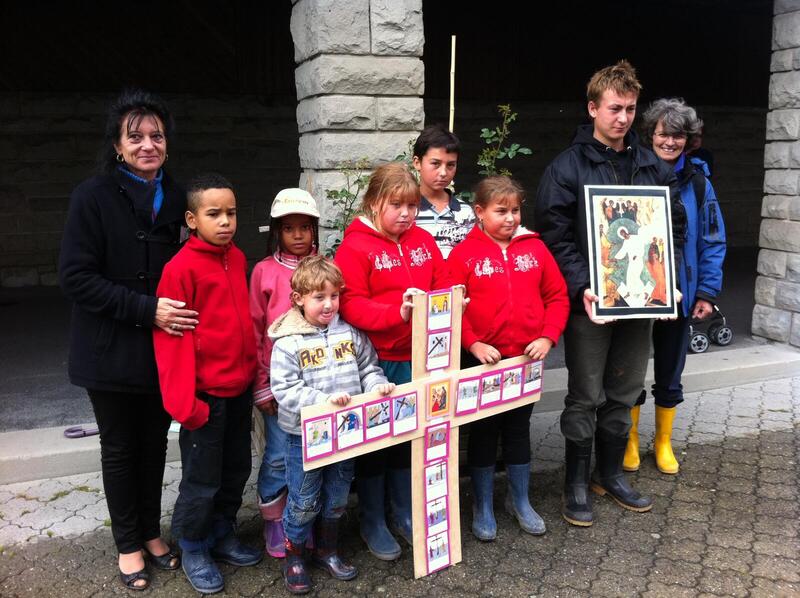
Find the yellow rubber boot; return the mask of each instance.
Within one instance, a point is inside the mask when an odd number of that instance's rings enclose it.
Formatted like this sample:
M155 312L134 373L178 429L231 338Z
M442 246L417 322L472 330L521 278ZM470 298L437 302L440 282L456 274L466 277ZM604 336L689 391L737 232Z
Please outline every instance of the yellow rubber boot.
M631 472L639 470L640 464L639 443L638 426L639 420L640 406L636 405L631 410L631 417L632 423L625 451L623 462L623 470Z
M668 408L655 406L656 422L656 429L654 445L655 458L657 467L662 473L669 474L677 474L679 470L679 465L674 455L671 443L671 436L676 409L676 407Z

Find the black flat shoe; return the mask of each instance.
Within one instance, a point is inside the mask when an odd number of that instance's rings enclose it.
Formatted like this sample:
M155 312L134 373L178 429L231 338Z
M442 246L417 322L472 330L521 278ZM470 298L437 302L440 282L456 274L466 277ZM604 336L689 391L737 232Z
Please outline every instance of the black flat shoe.
M179 556L177 552L171 549L166 553L162 555L155 555L148 550L144 549L146 555L156 569L168 571L171 571L179 569L181 565Z
M143 591L149 588L151 580L150 576L145 569L129 574L126 574L120 571L120 579L123 585L128 589L135 591ZM141 585L135 585L138 580L143 580L146 582Z

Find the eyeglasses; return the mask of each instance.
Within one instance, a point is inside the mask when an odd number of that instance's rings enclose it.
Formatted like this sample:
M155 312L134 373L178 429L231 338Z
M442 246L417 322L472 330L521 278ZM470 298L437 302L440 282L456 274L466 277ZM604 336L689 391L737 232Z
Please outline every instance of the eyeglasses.
M684 133L676 133L670 134L663 132L655 132L654 137L661 141L665 141L670 138L674 141L684 141L687 139L687 135Z

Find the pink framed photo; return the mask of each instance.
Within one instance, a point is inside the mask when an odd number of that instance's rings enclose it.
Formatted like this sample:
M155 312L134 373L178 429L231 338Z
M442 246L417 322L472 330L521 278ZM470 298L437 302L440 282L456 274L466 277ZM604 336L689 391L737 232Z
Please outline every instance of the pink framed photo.
M525 396L533 394L541 389L542 385L543 369L543 365L542 361L532 361L523 365L523 378L522 395Z
M310 461L324 457L334 452L334 418L331 414L309 419L304 421L302 429L303 437L304 461Z
M427 293L428 304L427 331L433 331L451 328L452 322L452 300L453 298L452 289L444 289L431 291Z
M392 436L397 436L411 432L417 429L418 425L418 408L417 391L411 393L391 398L392 409L391 426L391 432Z
M501 399L502 377L502 371L497 370L485 373L481 376L480 401L480 408L485 408L500 403Z
M448 495L447 461L443 460L438 461L424 467L425 475L425 498L426 502Z
M336 451L345 449L362 444L365 440L364 413L363 405L355 407L343 409L335 413L336 435Z
M372 441L387 436L391 434L391 398L382 398L377 400L364 404L365 414L365 441Z
M441 533L431 536L426 539L426 551L428 574L447 567L450 565L450 556L449 531L445 531Z
M444 379L435 381L427 384L427 400L426 419L430 420L445 416L450 413L450 406L452 401L451 384L450 377Z
M432 371L438 369L447 369L450 365L451 332L450 329L433 332L428 332L427 337L426 371Z
M505 369L502 373L502 380L501 399L503 402L516 400L522 396L523 366L517 366Z
M449 519L448 498L446 495L434 499L426 503L426 527L427 531L426 536L429 536L441 533L449 529Z
M446 459L449 453L449 434L450 422L429 426L425 430L425 463L444 458Z
M477 411L480 392L480 375L459 380L457 386L455 415L465 415Z

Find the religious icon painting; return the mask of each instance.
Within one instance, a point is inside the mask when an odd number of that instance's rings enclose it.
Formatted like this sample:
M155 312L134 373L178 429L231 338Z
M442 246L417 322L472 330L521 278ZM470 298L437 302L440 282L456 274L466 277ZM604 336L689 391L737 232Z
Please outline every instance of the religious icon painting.
M485 408L501 402L502 374L500 371L493 371L482 374L481 379L480 407Z
M447 463L444 459L425 466L425 497L427 502L447 495L448 490L447 469Z
M426 541L426 552L428 575L440 569L445 568L450 565L450 556L449 535L448 530L444 532L428 537Z
M425 463L448 457L449 439L449 422L444 422L446 423L429 426L425 429Z
M451 328L452 322L452 304L453 294L451 289L432 291L428 293L428 303L427 326L427 331L434 331Z
M417 393L413 392L402 396L392 397L392 436L398 436L416 430L418 426Z
M437 369L443 369L449 367L450 363L450 356L451 334L451 330L445 330L436 332L428 333L427 338L426 370L431 371Z
M352 408L344 409L335 413L337 450L341 450L364 443L364 410L363 406L359 406Z
M455 410L456 415L464 415L475 412L478 408L478 404L480 385L480 376L477 376L459 380L457 387L456 405Z
M365 413L365 437L367 441L372 441L387 436L391 433L391 400L387 398L369 402L364 405Z
M428 420L447 415L450 410L451 397L450 378L432 382L427 385L427 410L426 415Z
M429 536L441 533L447 530L449 526L449 517L447 495L434 499L426 503L426 524L427 532L426 536Z
M542 383L542 377L543 365L542 361L533 361L523 365L523 382L522 395L530 395L541 389Z
M302 431L303 435L304 461L309 461L323 457L333 453L334 449L334 419L332 415L325 415L303 421Z
M593 317L619 319L673 317L677 316L677 302L675 294L670 193L668 187L646 186L597 186L585 185L585 198L589 255L591 290L601 301L592 303Z
M511 401L519 398L522 394L522 384L523 366L518 366L506 369L502 373L502 380L501 401Z

